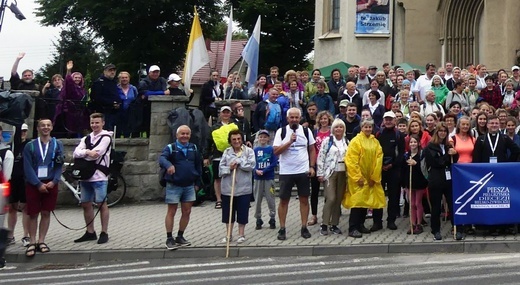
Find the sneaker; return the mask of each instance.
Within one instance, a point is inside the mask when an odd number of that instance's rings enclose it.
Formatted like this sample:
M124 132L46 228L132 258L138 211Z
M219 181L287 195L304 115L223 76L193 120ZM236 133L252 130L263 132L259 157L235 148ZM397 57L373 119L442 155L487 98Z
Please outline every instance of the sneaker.
M260 230L262 227L263 223L262 219L257 219L256 224L255 230L256 228L256 230Z
M246 240L245 236L239 236L237 240L237 244L238 242L239 244L245 242Z
M435 232L434 235L434 241L438 241L442 240L442 237L440 232Z
M375 232L380 230L384 228L383 227L381 224L377 223L375 223L370 229L371 232Z
M276 224L275 219L271 218L269 221L270 229L276 229Z
M371 230L366 228L364 225L360 227L359 232L363 234L367 234L371 233Z
M174 241L173 237L169 237L169 239L168 237L165 244L167 249L170 250L175 250L179 247L176 244L175 239Z
M175 239L176 244L180 246L189 246L192 244L182 236L177 236Z
M90 234L87 230L84 235L78 239L74 240L75 243L79 243L81 242L97 240L97 234L95 232L91 233Z
M286 240L286 229L284 228L280 228L280 231L279 229L277 239L280 240Z
M320 234L320 235L324 236L328 235L328 233L327 226L325 225L321 225Z
M356 238L361 238L362 236L362 234L357 230L353 230L351 231L350 231L348 235L351 237Z
M311 236L311 234L307 228L308 227L302 227L301 232L301 236L306 239L310 238Z
M103 244L108 242L109 238L107 233L105 232L101 232L99 238L97 242L99 244Z
M456 235L456 240L459 241L463 240L464 238L463 234L461 232L457 232Z
M14 245L15 243L15 238L13 237L11 238L7 238L6 242L7 246Z
M331 225L330 230L333 234L341 235L342 233L342 231L336 226L332 226Z
M424 215L425 218L429 218L432 216L430 215L432 214L428 213Z
M224 237L221 241L221 243L227 243L227 237ZM230 237L230 242L234 241L233 240L233 238L231 235Z
M387 222L387 228L391 230L397 230L397 226L396 226L395 222Z
M366 218L370 219L371 217L372 219L373 214L372 209L369 209L367 212Z
M30 243L30 238L28 237L23 237L21 240L23 248L24 247L28 247Z

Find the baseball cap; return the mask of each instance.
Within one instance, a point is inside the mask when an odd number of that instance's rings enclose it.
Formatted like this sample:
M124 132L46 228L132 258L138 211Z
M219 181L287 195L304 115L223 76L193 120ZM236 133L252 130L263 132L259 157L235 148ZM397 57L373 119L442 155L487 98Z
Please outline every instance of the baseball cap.
M261 130L259 131L258 132L258 136L262 134L264 134L268 136L270 136L268 131L266 130Z
M220 112L224 112L222 111L227 110L231 112L232 110L230 106L222 106L220 110Z
M178 75L174 73L173 73L171 74L170 74L168 78L168 82L173 81L181 81L182 78Z
M152 65L151 67L150 65L149 72L160 71L160 68L156 65Z
M397 118L396 117L393 111L387 111L386 113L385 111L383 118L389 117L393 118Z
M368 70L375 69L377 69L377 67L373 65L372 65L368 67Z
M106 65L105 64L104 70L116 69L116 66L114 64L110 63Z
M345 99L346 100L341 100L339 106L340 107L347 107L347 106L349 103L349 101Z
M515 67L514 65L511 69L512 71L516 70L520 70L520 67L515 65Z
M24 123L23 125L22 123L21 130L28 130L28 125Z

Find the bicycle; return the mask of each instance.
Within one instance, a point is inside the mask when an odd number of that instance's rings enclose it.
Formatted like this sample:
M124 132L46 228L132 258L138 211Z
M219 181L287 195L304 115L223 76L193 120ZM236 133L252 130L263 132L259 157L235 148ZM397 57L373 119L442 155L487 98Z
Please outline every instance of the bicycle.
M124 178L121 173L117 173L117 188L111 191L107 188L107 196L106 198L107 206L110 207L114 206L121 202L126 194L127 187L126 182ZM81 190L79 181L73 178L72 177L68 168L73 164L71 163L64 163L64 169L61 175L60 180L67 188L78 202L81 203ZM110 180L110 174L109 177Z

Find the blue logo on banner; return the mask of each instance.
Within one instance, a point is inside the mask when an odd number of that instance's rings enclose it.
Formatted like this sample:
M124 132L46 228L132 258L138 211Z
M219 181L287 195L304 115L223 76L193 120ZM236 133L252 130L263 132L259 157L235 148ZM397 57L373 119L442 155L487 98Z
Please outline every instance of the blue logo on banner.
M470 224L491 225L520 223L520 214L517 209L520 209L520 188L513 173L518 173L520 168L520 163L471 163L469 164L456 164L452 166L453 176L453 201L454 205L453 214L455 224Z

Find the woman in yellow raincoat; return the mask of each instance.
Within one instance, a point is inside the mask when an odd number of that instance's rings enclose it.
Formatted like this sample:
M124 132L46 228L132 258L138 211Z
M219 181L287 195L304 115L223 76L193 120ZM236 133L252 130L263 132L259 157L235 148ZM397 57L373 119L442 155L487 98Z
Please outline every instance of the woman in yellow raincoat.
M381 183L381 176L383 155L382 148L377 140L372 133L374 122L372 119L365 119L360 122L361 132L351 140L348 151L346 153L345 158L348 180L348 189L344 197L342 205L346 208L351 208L349 223L349 236L356 238L362 237L362 233L371 233L364 225L367 209L381 209L385 207L386 201L383 189Z

